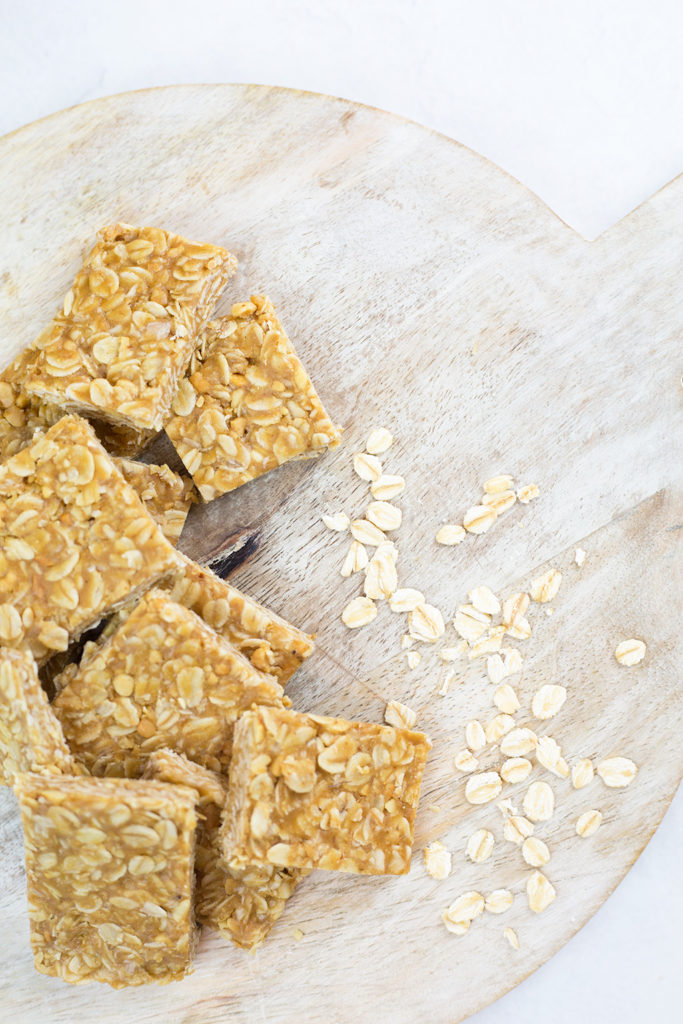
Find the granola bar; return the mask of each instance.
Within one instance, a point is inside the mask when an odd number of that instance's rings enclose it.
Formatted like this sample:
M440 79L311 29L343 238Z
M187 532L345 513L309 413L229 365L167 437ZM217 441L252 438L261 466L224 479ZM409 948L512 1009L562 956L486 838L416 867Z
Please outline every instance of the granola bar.
M168 466L143 463L121 458L114 460L127 482L134 488L151 516L171 543L177 544L193 500L194 488L191 480L172 471Z
M256 669L275 675L282 687L313 650L313 637L303 632L217 576L208 568L201 566L180 554L182 564L178 572L161 586L170 588L170 598L189 608L197 614L244 655Z
M339 443L340 431L328 416L268 297L254 294L249 302L233 305L231 316L209 323L187 377L181 381L172 404L173 415L164 427L204 499L209 501L295 457L316 454Z
M11 786L17 773L30 772L52 774L82 774L66 744L60 724L53 712L38 677L36 664L30 653L0 647L0 785Z
M79 417L68 415L0 466L0 644L31 651L40 663L55 651L62 651L92 624L178 566L177 555L96 438L91 426Z
M61 722L69 746L93 774L136 776L143 768L146 757L155 749L168 747L215 771L227 770L230 760L234 724L238 716L255 704L281 704L283 690L274 678L257 671L245 658L198 617L159 590L150 590L115 632L103 644L90 649L76 670L65 670L68 678L52 705Z
M422 774L430 744L423 734L393 727L297 713L281 709L256 708L242 717L235 728L233 757L223 835L225 857L232 868L252 863L294 868L322 868L368 874L402 874L409 871L414 822Z
M216 930L242 948L253 949L260 945L282 913L286 902L305 872L266 866L249 866L241 870L228 869L223 856L220 835L221 815L227 799L227 779L188 760L182 755L169 750L158 750L149 755L145 768L145 777L185 786L195 790L199 815L195 861L197 880L195 911L199 922Z
M71 983L101 981L115 988L152 982L165 983L181 978L188 972L197 940L192 913L194 830L197 822L192 791L158 782L52 776L49 781L39 774L18 775L15 788L19 801L24 831L31 938L36 970Z
M160 430L179 381L188 366L198 335L228 279L236 269L236 259L221 247L188 241L158 228L117 225L103 229L65 298L62 309L34 343L39 352L31 365L24 386L29 394L89 416L144 431Z

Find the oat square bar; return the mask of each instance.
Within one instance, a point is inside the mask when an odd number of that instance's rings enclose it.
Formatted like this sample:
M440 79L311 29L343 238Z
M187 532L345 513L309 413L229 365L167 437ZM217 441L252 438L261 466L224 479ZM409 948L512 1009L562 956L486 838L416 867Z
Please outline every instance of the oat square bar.
M193 361L189 375L181 382L171 408L174 414L165 425L164 429L207 502L296 457L316 454L339 443L340 431L325 411L307 373L266 296L253 295L251 301L233 305L231 316L209 323Z
M203 327L229 277L236 271L236 260L229 252L217 246L189 241L161 229L120 224L103 229L64 300L63 307L34 343L39 351L25 382L25 390L33 396L98 419L144 431L161 429L179 380L183 377L196 344L198 331Z
M28 775L18 775L16 786L24 831L31 938L36 970L71 983L102 981L116 988L153 982L166 983L183 977L190 967L196 941L192 910L194 833L196 821L193 792L159 782Z
M321 868L367 874L403 874L409 871L414 823L422 775L430 744L423 734L393 727L299 713L282 709L258 708L240 718L235 730L229 794L223 829L224 852L229 866L238 868L250 863L295 868Z
M190 761L182 755L169 750L158 750L149 755L145 768L145 777L191 788L195 793L199 816L195 862L197 881L195 897L195 910L198 922L216 930L242 948L253 949L262 943L283 911L287 900L305 872L266 866L249 866L241 871L228 868L223 857L220 835L221 818L228 792L227 779Z
M95 774L134 776L142 771L146 757L155 749L168 747L213 770L226 771L230 761L234 723L241 714L255 704L281 704L283 690L274 678L257 671L245 658L197 616L158 590L149 591L116 631L101 645L91 647L76 670L66 670L67 682L52 704L73 753Z
M16 774L29 772L49 774L83 774L83 769L78 766L65 741L61 726L50 706L47 696L40 683L35 662L30 653L7 648L0 648L0 785L12 786Z
M151 516L171 543L177 544L195 494L194 487L191 480L174 472L168 466L143 463L121 458L114 461L127 481L140 497Z
M55 651L62 651L87 628L178 566L176 552L155 524L136 493L124 479L86 421L74 415L65 417L0 466L0 644L31 651L39 662Z
M283 687L313 649L313 638L217 576L208 568L199 565L180 553L181 564L180 569L161 586L169 588L170 597L193 611L236 648L259 670L274 675Z

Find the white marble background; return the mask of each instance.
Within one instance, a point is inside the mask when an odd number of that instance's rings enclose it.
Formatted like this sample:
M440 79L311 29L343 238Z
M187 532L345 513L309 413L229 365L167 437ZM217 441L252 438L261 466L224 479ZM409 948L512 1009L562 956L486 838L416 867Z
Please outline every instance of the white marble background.
M0 0L0 134L67 106L107 94L154 85L197 82L253 82L291 86L338 95L381 107L434 127L477 150L516 176L585 237L592 239L683 169L683 3L679 0L351 0L116 0ZM678 1024L683 1018L680 990L683 907L683 795L680 791L661 827L629 875L597 915L559 954L510 994L475 1017L476 1024L506 1024L519 1019L550 1020L555 1024Z

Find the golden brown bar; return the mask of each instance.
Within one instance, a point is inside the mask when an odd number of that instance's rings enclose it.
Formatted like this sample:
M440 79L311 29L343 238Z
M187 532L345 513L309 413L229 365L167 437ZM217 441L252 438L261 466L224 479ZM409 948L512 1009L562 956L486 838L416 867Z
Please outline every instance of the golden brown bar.
M250 301L233 305L231 316L210 323L193 359L189 375L181 382L172 405L173 416L164 427L204 499L209 501L295 457L316 454L339 443L340 432L326 412L268 297L254 294Z
M171 598L189 608L197 614L247 658L256 669L275 675L282 687L313 650L313 638L218 577L209 568L198 565L186 556L180 555L182 564L178 572L161 586L169 588Z
M169 750L159 750L150 754L145 767L145 777L192 788L195 793L199 815L195 863L197 879L195 909L198 922L216 930L242 948L253 949L262 943L283 911L287 900L305 872L266 866L250 866L242 870L229 870L223 857L220 838L221 817L227 797L227 779L190 761L182 755Z
M0 644L31 651L39 662L55 651L62 651L87 628L178 566L177 556L133 490L123 478L85 420L68 415L0 466Z
M240 715L254 704L281 704L283 690L274 678L258 671L198 617L157 589L145 594L137 606L103 645L91 648L77 668L65 670L67 681L52 704L73 753L96 775L119 775L133 777L142 771L146 757L154 750L166 746L215 771L227 770L230 760L234 723Z
M102 981L116 988L153 982L165 983L182 978L190 967L196 939L192 908L194 832L196 823L193 792L159 782L25 775L18 776L16 784L24 831L31 938L36 970L71 983Z
M39 351L25 382L25 390L35 397L96 418L142 431L159 430L167 415L179 380L183 377L195 347L198 335L227 281L236 270L236 260L229 252L216 246L190 241L157 228L119 224L103 229L95 246L86 259L54 320L34 342Z
M154 520L171 543L177 544L196 492L191 480L172 471L168 466L143 463L121 458L114 461L129 484L133 487Z
M429 742L423 734L393 727L297 713L281 709L258 708L242 716L235 729L229 793L223 830L224 853L229 866L238 868L249 863L295 868L322 868L368 874L402 874L409 871L415 813Z
M65 741L61 726L50 707L47 696L40 684L34 659L30 653L0 647L0 785L12 786L16 774L30 772L45 774L83 774L84 770L78 766Z

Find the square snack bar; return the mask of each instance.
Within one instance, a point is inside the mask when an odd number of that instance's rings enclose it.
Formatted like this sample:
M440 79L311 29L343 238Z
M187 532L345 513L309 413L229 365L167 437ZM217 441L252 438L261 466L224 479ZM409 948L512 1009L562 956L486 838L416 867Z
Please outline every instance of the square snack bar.
M86 415L141 431L160 430L166 417L179 380L183 377L197 342L197 336L236 265L236 259L222 247L190 241L157 228L120 224L103 229L65 298L62 309L34 343L39 351L30 368L24 387L29 394Z
M12 786L16 774L29 772L49 774L84 774L84 770L76 763L65 741L61 726L54 714L38 677L36 665L31 653L0 647L0 785Z
M209 324L191 364L190 373L180 384L172 405L173 416L164 429L207 502L296 457L316 454L339 443L340 431L325 411L307 373L266 296L253 295L251 301L232 306L232 315Z
M178 563L176 553L95 436L92 427L78 416L66 416L0 466L0 644L31 651L40 662L55 651L62 651L87 628L174 569Z
M79 666L65 669L66 686L56 679L57 688L62 688L52 705L73 753L95 774L133 777L142 771L146 757L154 750L166 746L215 771L226 771L230 761L234 723L240 715L254 704L281 705L283 690L274 678L257 671L244 657L192 612L175 602L160 590L149 591L120 626L103 644L89 648Z
M100 980L116 988L153 982L164 983L181 978L189 969L197 940L192 910L194 837L196 821L193 792L159 782L29 775L19 775L16 784L24 831L31 938L36 970L72 983Z
M240 867L250 863L295 868L322 868L368 874L403 874L409 870L415 816L423 770L430 744L422 733L369 723L295 713L289 710L258 708L240 718L235 730L233 757L223 833L224 851L229 866Z
M134 488L151 516L171 543L177 544L195 494L194 486L189 478L179 475L165 465L147 464L122 458L114 461L129 484Z
M169 750L158 750L149 755L145 768L145 777L185 786L195 790L199 815L195 861L197 879L195 910L198 922L216 930L242 948L253 949L262 943L283 911L287 900L305 872L266 866L251 865L241 870L228 869L223 856L220 835L221 818L227 797L227 779L190 761L182 755Z
M274 675L283 687L313 649L313 638L218 577L208 568L199 565L180 553L181 563L180 570L160 586L170 589L170 597L193 611L236 648L259 670Z

